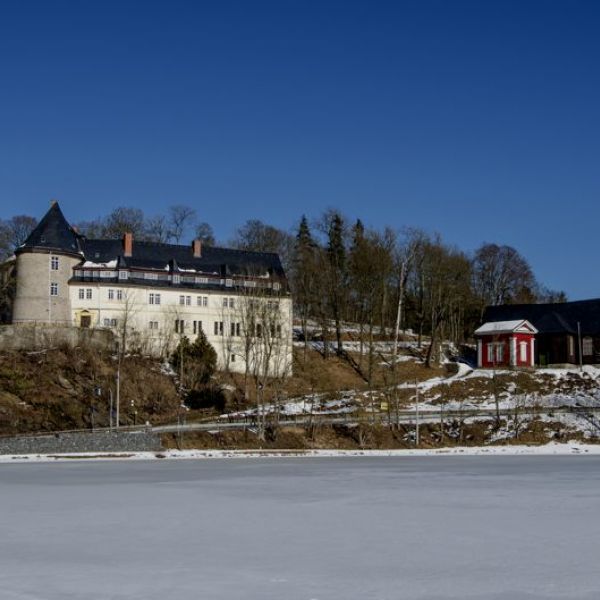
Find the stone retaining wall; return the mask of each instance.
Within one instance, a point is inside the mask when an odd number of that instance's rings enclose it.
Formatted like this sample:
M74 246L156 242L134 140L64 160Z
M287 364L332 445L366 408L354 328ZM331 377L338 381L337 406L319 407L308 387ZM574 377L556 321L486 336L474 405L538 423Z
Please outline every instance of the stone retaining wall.
M101 453L112 452L129 452L158 451L162 449L160 435L147 431L125 432L107 431L93 432L61 433L45 435L0 438L0 454L12 454L16 455L27 454L55 454L97 452Z
M57 326L41 324L16 324L0 326L0 350L38 350L51 348L63 345L75 347L88 345L97 349L111 349L114 344L114 336L110 330L96 329L85 329L72 326Z

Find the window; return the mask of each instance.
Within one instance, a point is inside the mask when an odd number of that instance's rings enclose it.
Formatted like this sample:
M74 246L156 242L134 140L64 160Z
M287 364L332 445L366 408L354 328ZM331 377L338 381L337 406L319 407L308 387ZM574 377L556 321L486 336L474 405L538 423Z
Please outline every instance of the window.
M233 323L230 324L231 336L235 336L235 331L236 331L235 327L235 323L231 322Z
M55 271L59 270L59 257L57 256L52 256L51 259L51 270Z
M103 323L105 327L113 327L113 328L117 326L117 319L115 318L104 318Z
M159 326L158 321L149 321L149 329L152 330L158 330L159 328Z
M583 355L585 356L589 356L593 354L593 339L590 337L584 337L582 341L582 345Z
M229 298L229 308L234 308L234 298Z
M240 323L236 323L236 336L239 337L240 335Z
M59 288L58 287L58 283L56 283L52 282L50 285L50 296L58 296L58 292Z
M81 287L78 291L78 298L81 300L83 300L85 296L85 290L82 288Z
M273 285L273 289L277 291L280 290L281 286L282 285L278 282L275 282Z
M114 289L108 289L108 300L114 300Z
M261 338L262 336L262 324L258 323L256 325L256 337Z
M223 298L223 307L226 308L227 308L228 304L228 298Z
M158 274L156 273L145 273L144 276L145 279L152 280L157 280L158 278Z
M235 354L231 354L231 362L235 362L236 356Z
M191 304L191 296L186 296L186 301L185 299L186 306L190 306Z
M197 296L197 306L201 306L206 307L208 306L208 297L206 296Z
M162 304L161 303L161 294L157 293L150 293L149 296L149 304L158 305Z
M224 332L223 326L223 322L214 322L214 335L223 335L223 330Z
M527 342L523 341L521 341L519 345L520 351L520 361L523 362L527 362Z
M500 343L496 344L496 362L498 363L502 363L504 359L504 345L503 343Z
M574 356L575 351L574 350L574 337L572 336L568 336L568 350L569 356Z
M181 279L179 274L173 274L172 279L172 283L175 284L180 284Z
M120 270L118 274L119 281L120 280L127 280L128 278L128 271L122 270Z
M117 290L117 300L120 301L123 299L123 293L121 289ZM159 300L158 304L160 304L160 294L159 296Z
M203 298L203 306L206 307L208 306L208 298L209 297L205 296Z
M86 291L86 299L91 300L92 298L92 290L91 288L87 288Z
M226 287L232 287L233 283L233 280L231 279L226 279L225 282Z
M175 332L178 333L183 334L185 330L185 322L184 320L176 319L175 322Z
M179 304L181 305L185 305L185 296L181 295L179 297Z

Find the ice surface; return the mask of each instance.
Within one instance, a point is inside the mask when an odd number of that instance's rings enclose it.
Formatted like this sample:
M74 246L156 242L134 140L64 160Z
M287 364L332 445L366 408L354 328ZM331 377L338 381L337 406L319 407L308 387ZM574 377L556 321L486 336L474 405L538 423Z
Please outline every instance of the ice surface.
M247 460L0 464L0 598L24 600L125 599L289 600L508 599L566 598L591 600L600 597L600 571L596 566L600 535L600 456L442 456L430 457L258 459Z

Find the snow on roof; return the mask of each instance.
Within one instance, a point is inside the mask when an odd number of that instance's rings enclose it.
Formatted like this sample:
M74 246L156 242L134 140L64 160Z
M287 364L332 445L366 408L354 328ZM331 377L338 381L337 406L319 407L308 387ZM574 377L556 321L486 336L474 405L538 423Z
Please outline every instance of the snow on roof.
M99 263L91 261L85 261L82 267L85 268L116 268L117 264L117 258L112 260L104 263Z
M526 320L522 319L518 320L488 322L484 324L475 331L475 335L509 333L516 332L516 331L535 334L539 331L530 323Z

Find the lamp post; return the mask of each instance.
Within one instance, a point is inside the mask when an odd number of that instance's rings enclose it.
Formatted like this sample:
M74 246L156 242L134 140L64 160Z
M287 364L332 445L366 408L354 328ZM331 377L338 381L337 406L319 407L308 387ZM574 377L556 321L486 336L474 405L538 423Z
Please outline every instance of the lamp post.
M117 340L117 362L116 385L116 427L118 430L120 423L120 378L121 356L121 351L120 346Z

